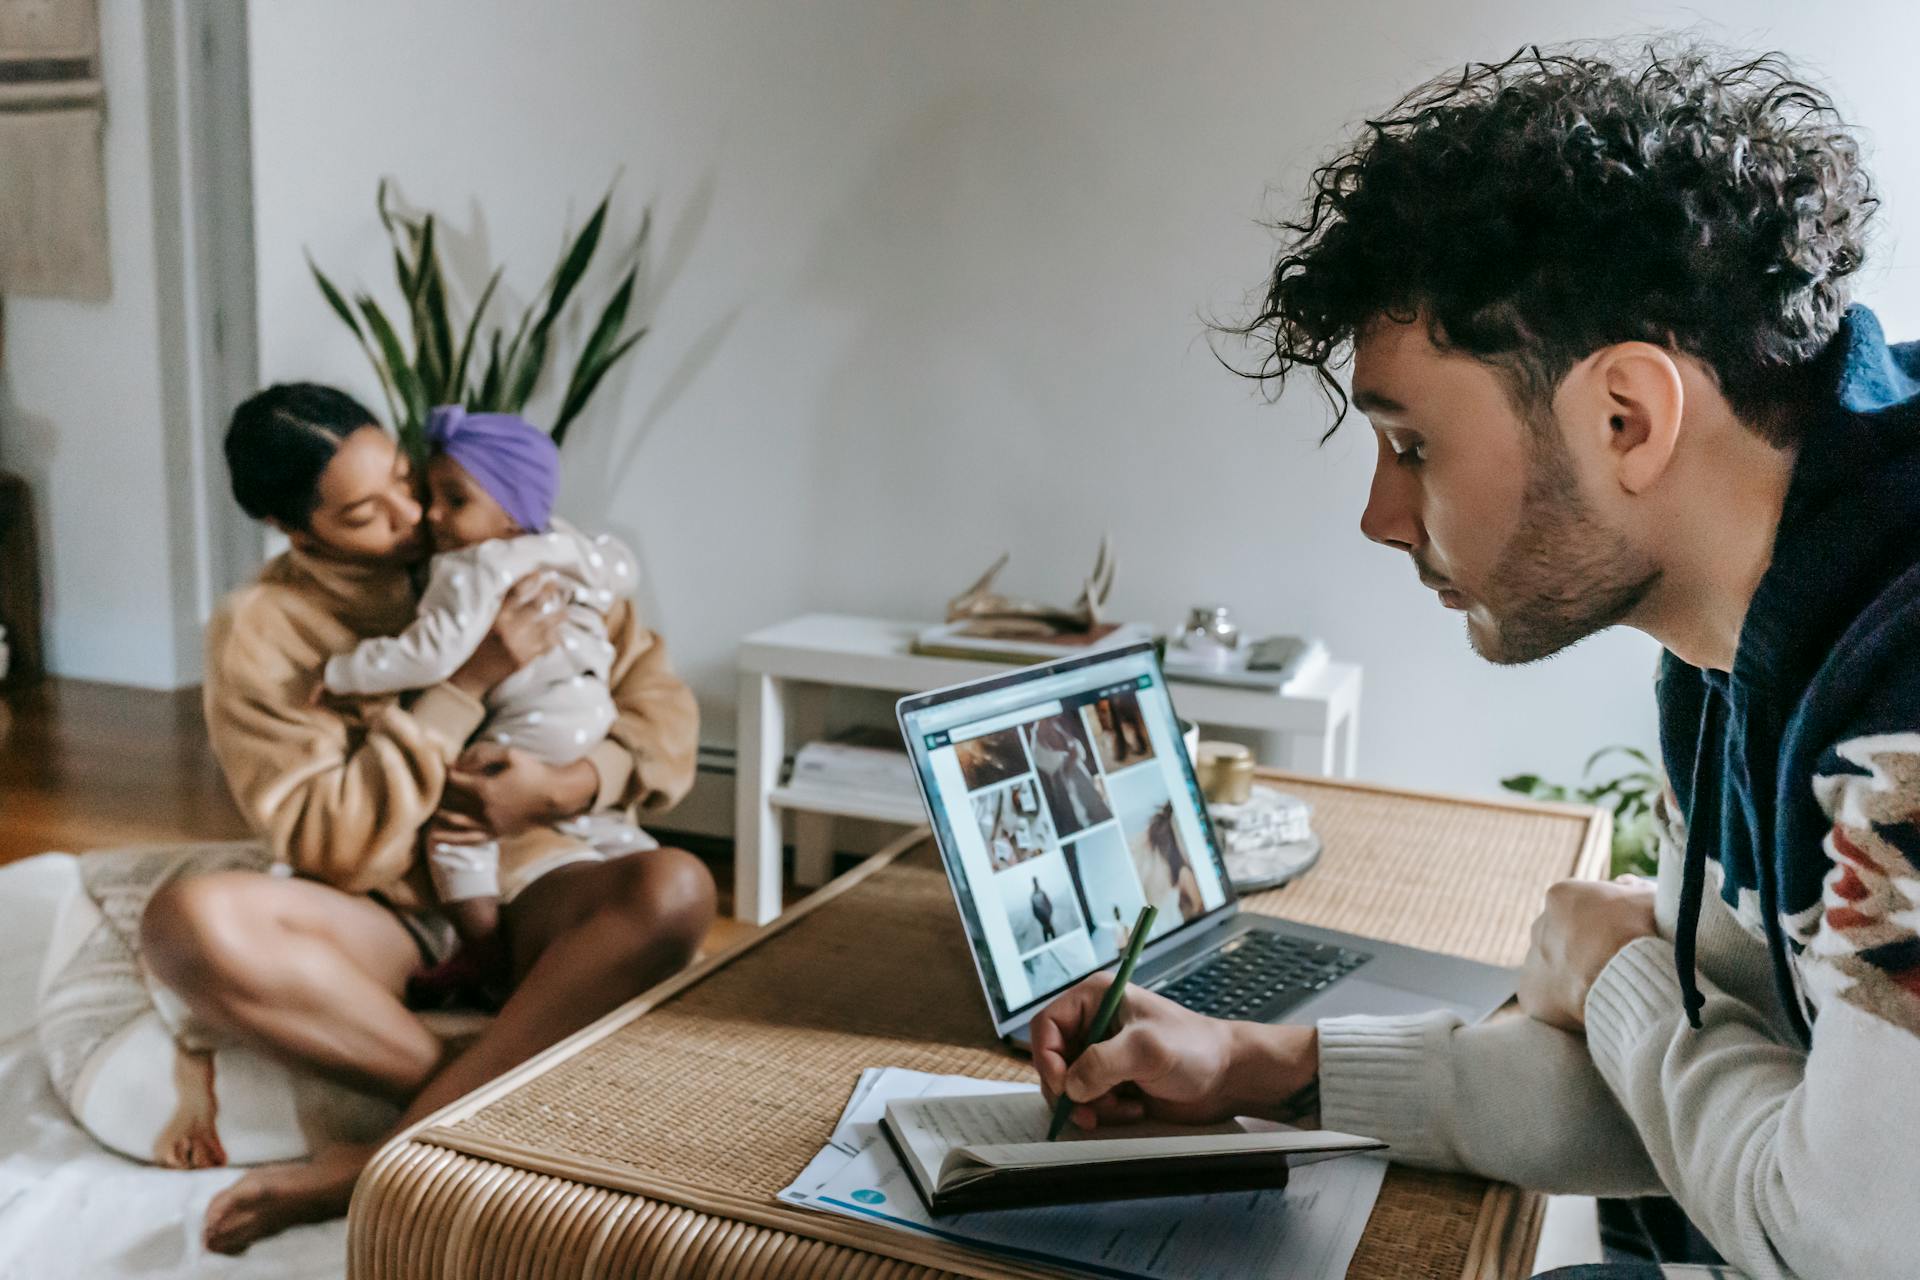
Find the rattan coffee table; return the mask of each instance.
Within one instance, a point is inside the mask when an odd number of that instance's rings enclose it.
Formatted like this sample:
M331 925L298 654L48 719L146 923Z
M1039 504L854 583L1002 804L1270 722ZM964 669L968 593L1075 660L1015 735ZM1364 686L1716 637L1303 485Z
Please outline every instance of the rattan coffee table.
M603 1277L1040 1277L1060 1274L854 1221L785 1207L773 1197L823 1145L862 1067L889 1066L1017 1080L1029 1069L993 1040L950 896L930 843L921 832L872 857L737 946L650 992L387 1144L364 1175L350 1208L349 1275L356 1280ZM1572 807L1456 799L1275 774L1269 779L1311 801L1327 849L1317 869L1296 884L1248 899L1254 910L1500 963L1518 963L1545 886L1559 878L1601 875L1611 837L1606 815ZM1491 1280L1528 1274L1543 1201L1500 1183L1392 1168L1348 1275L1368 1279Z

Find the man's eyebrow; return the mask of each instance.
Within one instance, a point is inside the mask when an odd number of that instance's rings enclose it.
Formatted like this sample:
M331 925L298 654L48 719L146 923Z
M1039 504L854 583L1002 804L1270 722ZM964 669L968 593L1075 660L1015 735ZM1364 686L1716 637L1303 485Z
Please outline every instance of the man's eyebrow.
M1352 404L1364 414L1371 414L1376 412L1391 413L1405 413L1405 406L1381 393L1368 389L1355 390L1352 399Z

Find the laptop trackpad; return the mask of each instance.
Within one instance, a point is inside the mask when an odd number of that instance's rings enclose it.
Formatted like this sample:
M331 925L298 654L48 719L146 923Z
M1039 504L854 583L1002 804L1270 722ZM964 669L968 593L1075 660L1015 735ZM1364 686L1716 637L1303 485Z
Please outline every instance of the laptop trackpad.
M1353 974L1336 983L1314 999L1286 1011L1280 1019L1289 1023L1304 1023L1323 1018L1361 1014L1385 1016L1426 1013L1438 1009L1450 1010L1469 1020L1474 1016L1470 1009L1433 995L1415 992L1371 981Z

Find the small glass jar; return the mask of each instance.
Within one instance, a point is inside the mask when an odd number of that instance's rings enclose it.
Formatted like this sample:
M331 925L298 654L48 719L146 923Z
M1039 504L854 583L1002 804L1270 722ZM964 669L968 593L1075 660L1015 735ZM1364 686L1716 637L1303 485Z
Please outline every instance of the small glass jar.
M1224 665L1239 645L1241 632L1228 607L1223 605L1193 606L1179 639L1181 649L1192 656Z

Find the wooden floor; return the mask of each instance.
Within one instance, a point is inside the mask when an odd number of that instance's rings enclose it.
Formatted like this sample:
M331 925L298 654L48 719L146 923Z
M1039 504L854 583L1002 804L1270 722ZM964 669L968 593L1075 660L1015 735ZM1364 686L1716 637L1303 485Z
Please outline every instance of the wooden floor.
M51 678L28 688L0 694L0 864L48 850L75 852L147 842L239 838L247 834L208 747L197 691L166 693Z
M0 693L0 865L50 850L80 853L102 848L197 839L238 839L248 835L209 748L197 690L156 692L81 681L48 679L28 688ZM723 913L707 943L709 949L727 945L750 928L730 920L731 845L723 840L681 840L710 864L721 887Z

